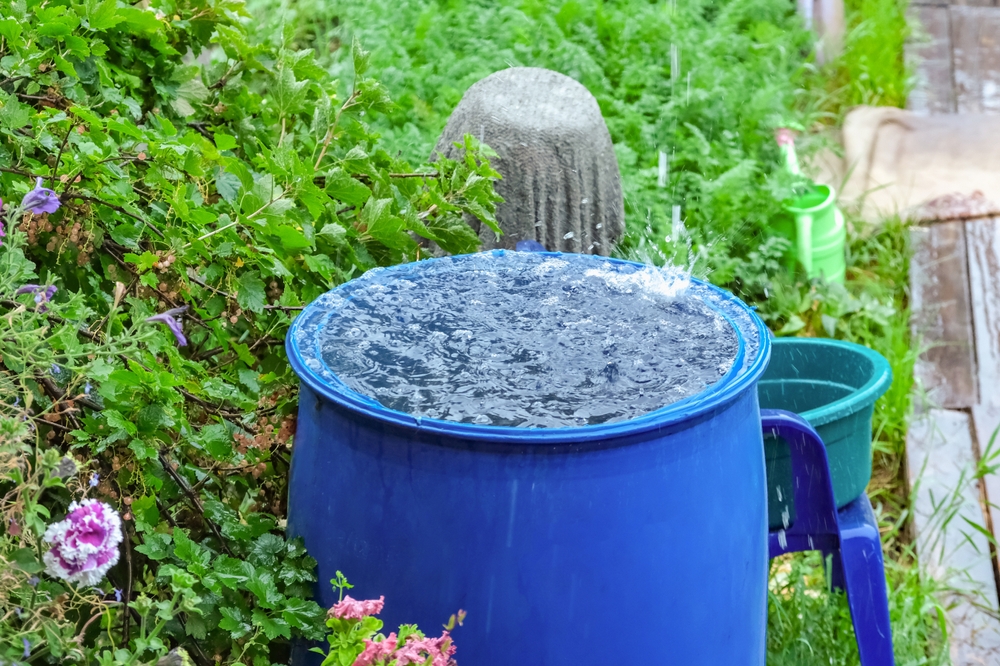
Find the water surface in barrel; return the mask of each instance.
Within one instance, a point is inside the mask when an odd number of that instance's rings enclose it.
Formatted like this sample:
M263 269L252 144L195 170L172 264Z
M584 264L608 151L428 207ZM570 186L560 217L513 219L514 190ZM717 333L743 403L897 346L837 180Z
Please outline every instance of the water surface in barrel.
M708 288L692 283L684 273L597 260L581 261L536 253L496 252L413 264L411 269L375 271L347 285L335 311L320 329L313 330L323 364L351 389L389 408L421 417L490 425L533 427L567 427L627 420L703 391L729 371L738 353L738 338L730 323L703 299Z

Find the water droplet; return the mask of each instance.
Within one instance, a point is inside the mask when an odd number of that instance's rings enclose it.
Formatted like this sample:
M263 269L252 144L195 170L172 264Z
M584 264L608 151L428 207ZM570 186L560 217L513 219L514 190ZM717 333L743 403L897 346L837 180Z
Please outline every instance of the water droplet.
M567 232L563 237L563 239L567 240L575 238L574 237L574 232Z

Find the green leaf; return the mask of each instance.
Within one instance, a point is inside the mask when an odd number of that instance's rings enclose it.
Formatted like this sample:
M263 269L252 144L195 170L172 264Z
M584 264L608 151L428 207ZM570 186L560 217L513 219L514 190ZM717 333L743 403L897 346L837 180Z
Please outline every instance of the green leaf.
M10 129L18 129L26 125L30 124L31 116L31 111L30 107L20 103L14 95L5 93L0 90L0 125Z
M156 504L156 498L152 495L146 495L133 501L130 508L135 520L136 529L141 532L153 531L160 519L160 514Z
M30 574L37 573L45 569L43 564L37 560L34 549L25 547L15 550L11 556L11 559L16 566L23 571Z
M298 111L305 97L307 81L297 81L291 67L283 66L279 70L276 79L276 83L273 93L280 115L285 116Z
M326 192L331 198L352 206L358 206L364 204L372 194L372 190L360 181L352 177L340 168L336 168L327 175L326 186Z
M404 233L405 226L402 219L391 214L392 199L373 199L368 200L361 213L361 220L364 232L385 245L392 248L405 249L414 245L414 240Z
M255 595L259 604L266 608L272 609L285 598L277 589L273 574L267 571L262 568L255 569L246 584L246 588Z
M280 636L290 638L291 634L289 624L284 619L275 617L270 617L260 609L254 609L252 616L253 624L261 628L269 640L273 640Z
M151 10L139 9L132 7L121 7L117 9L119 19L125 21L128 26L140 32L157 32L163 30L163 24L156 16L155 12Z
M325 613L321 607L314 601L302 599L288 599L282 609L282 616L288 624L294 627L299 628L308 626L322 619Z
M144 536L144 543L139 545L135 546L135 550L144 554L152 560L162 560L167 558L171 553L170 545L173 537L169 534L153 532Z
M266 303L265 283L259 277L259 272L255 271L249 271L242 274L237 280L239 287L237 294L237 301L241 308L258 313L263 312L263 308Z
M805 328L806 324L799 316L792 314L787 321L776 333L777 335L782 336L792 335L797 332Z
M227 556L221 556L214 562L212 575L216 579L223 585L232 590L238 590L250 577L254 573L254 569L250 563Z
M224 630L229 632L233 639L238 639L248 634L252 630L252 626L243 612L236 608L224 606L219 609L221 615L223 616L219 623L219 627Z
M20 42L19 38L22 32L22 28L19 22L11 18L0 19L0 36L4 37L10 42L16 44Z
M232 136L224 133L216 132L214 135L214 139L216 146L220 151L227 150L232 150L237 146L236 139Z
M209 91L202 81L199 74L198 75L182 83L177 90L177 98L172 101L171 105L178 114L185 117L193 115L196 111L195 105L204 101L209 95Z
M198 640L204 640L208 634L208 626L204 618L195 614L187 614L184 625L186 634Z
M306 236L301 232L289 226L285 225L274 229L270 232L278 238L281 244L282 248L290 252L311 248L312 244Z
M263 534L255 540L251 549L249 558L252 563L258 566L272 567L279 561L277 556L285 550L285 541L281 537L271 534Z
M90 29L97 31L102 31L115 26L124 19L117 15L117 0L89 0L86 4L86 16Z
M352 43L352 54L355 76L358 78L362 77L368 69L370 62L370 52L366 51L362 48L357 36L355 36Z

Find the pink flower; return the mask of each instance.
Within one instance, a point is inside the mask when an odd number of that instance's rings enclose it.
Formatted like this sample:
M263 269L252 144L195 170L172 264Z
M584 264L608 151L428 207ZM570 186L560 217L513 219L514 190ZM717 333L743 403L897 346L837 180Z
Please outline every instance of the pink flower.
M382 641L376 642L368 639L364 639L365 649L353 662L352 666L371 666L377 662L381 661L385 661L392 658L398 643L395 631Z
M425 664L429 657L431 661L431 666L448 666L452 662L451 658L457 649L451 640L447 629L439 638L420 638L415 635L411 636L403 647L397 650L395 655L396 661L396 666L406 666L410 664Z
M117 513L107 504L91 499L86 499L79 503L70 503L69 513L65 519L48 527L43 539L54 546L42 556L49 574L68 581L91 586L98 584L104 577L106 573L119 559L118 547L122 541L121 520Z
M327 615L342 619L351 619L360 620L368 616L376 615L382 611L384 604L384 596L380 596L379 600L367 600L361 601L353 599L348 595L330 609Z
M785 128L779 128L775 133L776 142L777 142L779 146L786 145L794 145L794 134L792 130Z

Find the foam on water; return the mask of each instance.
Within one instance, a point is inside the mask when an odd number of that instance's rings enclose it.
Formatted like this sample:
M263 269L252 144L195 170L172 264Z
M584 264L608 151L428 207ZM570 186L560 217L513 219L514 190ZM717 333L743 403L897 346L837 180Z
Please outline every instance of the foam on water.
M295 334L299 349L317 351L306 363L313 370L318 359L324 367L320 375L334 376L351 389L389 408L417 416L480 424L531 427L567 427L630 419L703 391L729 371L738 351L737 335L719 309L736 321L741 312L696 283L680 270L645 268L594 259L585 267L578 262L534 253L482 254L421 263L387 272L370 273L325 296L322 305L332 316L314 317Z

